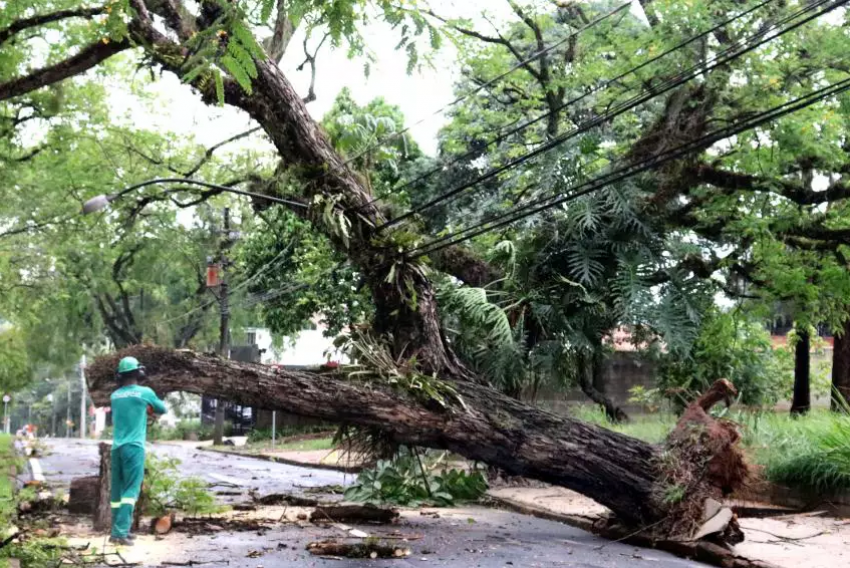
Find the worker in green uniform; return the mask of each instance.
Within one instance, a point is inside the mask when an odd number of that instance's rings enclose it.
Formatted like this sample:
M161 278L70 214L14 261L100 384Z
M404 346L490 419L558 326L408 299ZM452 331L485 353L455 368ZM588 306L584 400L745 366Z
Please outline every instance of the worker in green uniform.
M120 386L111 396L111 409L114 433L111 460L111 491L112 525L110 542L123 545L132 545L134 536L130 534L134 508L140 492L144 474L147 416L151 411L157 414L163 414L167 411L164 402L158 398L152 389L137 384L145 378L144 368L135 357L124 357L119 363L116 377Z

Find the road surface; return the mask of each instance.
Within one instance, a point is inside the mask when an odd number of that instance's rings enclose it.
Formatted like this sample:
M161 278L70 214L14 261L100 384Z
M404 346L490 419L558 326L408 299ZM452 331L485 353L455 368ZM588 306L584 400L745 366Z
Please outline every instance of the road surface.
M146 566L163 566L163 562L196 562L207 568L335 567L391 566L401 568L436 566L451 568L520 568L547 567L602 568L697 568L706 565L677 558L662 552L641 549L600 539L586 532L558 523L498 510L475 506L455 509L439 509L437 517L426 516L415 510L405 512L400 523L391 527L359 527L372 534L394 530L420 537L407 543L413 554L405 559L368 561L351 559L333 560L312 556L304 549L309 542L341 536L335 529L282 523L263 533L249 532L217 533L192 537L173 533L158 541L150 536L140 536L138 545L121 553L128 562L141 561ZM181 474L200 476L211 482L224 481L257 490L261 495L278 492L298 493L302 487L350 483L352 476L325 470L316 470L197 450L189 446L149 445L149 452L181 459ZM61 486L68 484L73 477L97 474L97 443L74 440L55 440L50 442L52 453L42 459L42 468L49 483ZM102 547L102 542L89 536L93 546Z

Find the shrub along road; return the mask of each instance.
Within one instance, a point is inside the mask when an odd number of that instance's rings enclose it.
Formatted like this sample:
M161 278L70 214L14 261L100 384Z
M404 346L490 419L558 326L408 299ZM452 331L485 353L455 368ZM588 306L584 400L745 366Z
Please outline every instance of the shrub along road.
M439 510L439 517L423 516L418 510L405 513L400 524L391 528L360 527L367 532L398 530L423 537L409 543L413 555L405 559L388 561L387 565L406 567L433 565L453 568L503 568L507 566L579 566L583 568L695 568L703 565L662 553L609 542L563 524L481 507ZM127 562L143 560L145 566L160 566L164 562L211 562L206 567L228 566L232 568L285 565L295 567L329 566L338 567L360 565L362 561L334 561L313 557L304 549L309 542L340 536L334 530L308 526L301 528L293 524L281 524L261 535L254 532L231 533L226 531L192 538L173 533L158 541L142 535L137 546L122 553ZM337 472L310 469L200 451L183 446L155 444L148 448L161 457L175 457L181 460L181 475L198 475L210 482L233 483L245 492L254 487L261 494L283 492L296 493L304 487L349 483L353 478ZM48 483L66 485L72 477L95 474L97 464L97 443L54 439L50 443L51 453L41 461ZM92 541L92 545L100 545L99 540L90 537L77 542ZM238 496L226 496L229 501L246 499Z

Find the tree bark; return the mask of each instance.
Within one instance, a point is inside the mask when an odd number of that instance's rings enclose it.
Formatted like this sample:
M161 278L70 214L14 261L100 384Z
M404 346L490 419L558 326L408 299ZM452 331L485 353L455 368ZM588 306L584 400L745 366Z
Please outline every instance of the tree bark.
M111 512L111 445L101 441L99 445L100 462L98 479L99 487L93 513L93 525L96 532L107 532L111 530L112 517ZM143 484L134 512L131 530L135 532L139 530L146 492Z
M850 407L850 318L844 322L841 334L835 334L834 343L832 373L832 378L831 409L835 412L847 411Z
M592 401L602 407L609 419L615 423L623 422L628 420L628 415L607 396L604 391L604 381L602 377L603 363L601 354L597 353L587 357L581 357L579 361L578 368L579 385L583 393Z
M104 404L111 391L111 372L120 357L132 353L144 363L150 377L149 386L162 396L169 392L182 391L229 399L240 405L279 410L335 422L380 428L400 444L446 449L473 460L496 465L511 475L520 475L571 488L607 506L622 519L633 524L656 522L663 514L664 507L653 498L654 485L657 478L655 460L661 455L658 447L590 424L551 414L472 382L456 383L456 389L463 402L446 409L431 401L424 401L379 381L359 382L341 374L277 371L263 366L232 361L186 351L177 352L150 346L138 346L96 360L87 374L92 397L97 404Z
M791 410L791 415L796 415L805 414L809 412L811 406L810 389L810 350L811 340L808 331L800 327L798 330L799 337L795 349L795 360L794 381L793 398Z
M111 478L111 445L103 442L99 446L100 463L99 470L99 491L94 514L94 529L99 532L105 532L110 530L111 526L110 486Z
M553 415L474 382L457 382L445 405L422 395L424 388L407 389L396 374L391 382L376 375L367 380L344 369L321 372L287 371L185 351L174 351L148 345L135 347L96 360L87 373L91 395L96 404L103 404L110 395L112 370L121 357L132 355L143 361L150 375L149 386L163 396L169 392L182 391L229 399L241 405L278 410L344 424L379 429L395 443L449 450L475 461L497 466L510 475L528 477L570 488L608 507L625 523L659 531L659 535L688 538L700 524L706 498L721 499L724 490L735 490L735 482L722 477L718 482L705 465L743 462L731 424L718 422L706 412L718 400L735 393L729 381L718 381L723 394L702 402L696 420L687 412L674 433L698 432L698 436L672 436L664 448L563 416ZM665 497L673 488L686 494L674 504ZM447 385L431 377L431 388Z

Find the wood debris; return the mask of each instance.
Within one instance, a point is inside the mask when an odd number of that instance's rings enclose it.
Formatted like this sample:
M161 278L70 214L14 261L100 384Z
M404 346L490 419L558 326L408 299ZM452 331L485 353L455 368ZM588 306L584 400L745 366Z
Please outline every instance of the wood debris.
M411 550L407 548L386 545L370 542L357 543L353 544L339 542L334 540L314 542L308 544L307 549L310 553L318 556L322 556L346 558L404 558L411 555Z

